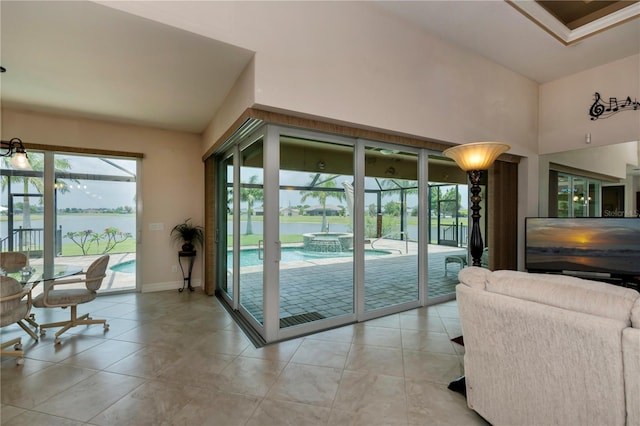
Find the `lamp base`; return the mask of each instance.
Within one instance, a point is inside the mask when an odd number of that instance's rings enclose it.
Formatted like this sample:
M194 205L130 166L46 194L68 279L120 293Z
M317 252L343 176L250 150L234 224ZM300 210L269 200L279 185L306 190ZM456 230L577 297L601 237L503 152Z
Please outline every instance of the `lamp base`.
M455 392L460 393L466 398L466 381L465 376L462 376L457 379L449 383L448 388L450 390Z

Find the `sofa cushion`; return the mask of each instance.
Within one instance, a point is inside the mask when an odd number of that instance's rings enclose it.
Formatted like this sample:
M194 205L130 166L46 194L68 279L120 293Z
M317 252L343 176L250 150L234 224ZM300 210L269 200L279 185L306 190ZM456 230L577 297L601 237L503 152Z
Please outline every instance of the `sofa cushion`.
M587 280L569 276L546 274L537 274L515 271L502 270L491 273L488 277L486 287L488 291L574 311L581 312L598 316L623 321L627 326L631 325L631 310L640 296L638 292L631 289L600 282Z
M631 323L632 327L640 329L640 297L639 297L633 307L631 311Z
M481 289L485 289L486 283L491 271L484 268L471 266L471 267L464 268L459 272L458 277L461 283L473 288Z

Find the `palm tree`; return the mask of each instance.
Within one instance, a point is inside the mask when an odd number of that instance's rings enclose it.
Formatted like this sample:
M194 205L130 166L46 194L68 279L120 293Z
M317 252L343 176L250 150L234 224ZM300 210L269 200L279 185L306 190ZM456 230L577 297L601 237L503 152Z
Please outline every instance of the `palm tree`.
M15 176L2 176L0 185L3 191L5 191L10 182L11 178L13 183L22 181L22 192L24 195L22 212L23 214L23 228L27 229L31 228L31 210L29 192L30 187L34 188L39 194L43 194L43 179L37 173L36 175L19 177ZM42 172L44 168L44 155L31 155L29 161L33 170ZM66 171L71 169L71 163L66 159L58 157L54 161L54 166L56 171ZM69 191L69 187L66 181L57 178L56 183L56 190L60 193L65 193ZM8 158L3 158L3 168L9 169L10 167ZM80 182L74 179L75 184Z
M252 227L252 223L251 219L253 212L253 206L255 201L259 201L263 199L263 190L261 186L259 187L241 187L240 192L241 200L247 202L247 225L245 234L249 235L253 234ZM258 184L258 175L252 175L246 185L250 185L252 186Z
M326 207L327 199L331 197L341 201L345 199L345 195L343 191L335 191L318 189L320 190L309 190L301 191L302 196L301 201L302 203L308 198L318 199L322 208L322 219L321 232L328 232L328 225L326 217ZM321 179L322 175L310 175L311 182L307 185L312 188L336 188L335 179L339 176L337 175L330 176L325 180L318 183L316 182Z

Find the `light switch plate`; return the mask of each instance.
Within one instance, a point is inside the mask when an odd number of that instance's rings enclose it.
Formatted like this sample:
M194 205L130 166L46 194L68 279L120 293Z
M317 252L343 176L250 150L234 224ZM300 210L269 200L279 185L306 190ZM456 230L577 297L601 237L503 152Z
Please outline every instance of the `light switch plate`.
M162 223L150 223L149 226L149 230L152 231L160 231L164 230L164 224Z

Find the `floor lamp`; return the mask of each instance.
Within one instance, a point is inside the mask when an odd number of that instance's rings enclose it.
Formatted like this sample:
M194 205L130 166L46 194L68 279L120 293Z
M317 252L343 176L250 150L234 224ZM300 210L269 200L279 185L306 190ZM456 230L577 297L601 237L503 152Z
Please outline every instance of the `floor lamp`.
M470 196L472 215L472 229L469 244L472 261L472 266L481 266L481 259L484 248L479 223L481 209L480 204L481 199L480 194L481 190L480 185L480 180L482 172L488 169L500 155L511 148L508 144L497 142L478 142L455 146L444 151L443 155L452 159L457 163L459 167L468 173L471 183ZM466 395L466 384L465 377L462 376L449 384L448 388L453 391L459 392Z

